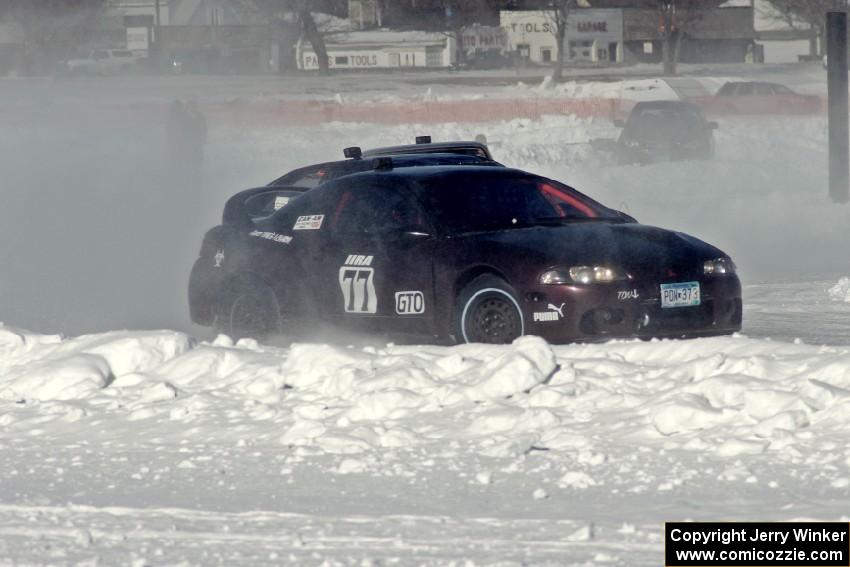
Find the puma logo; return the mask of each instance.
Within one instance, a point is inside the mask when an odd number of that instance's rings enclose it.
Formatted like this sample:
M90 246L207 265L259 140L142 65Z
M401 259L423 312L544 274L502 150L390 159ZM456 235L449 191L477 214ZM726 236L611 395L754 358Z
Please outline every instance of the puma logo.
M553 310L559 314L560 318L564 318L563 310L565 306L565 303L563 303L558 307L551 303L549 303L547 307L547 309Z

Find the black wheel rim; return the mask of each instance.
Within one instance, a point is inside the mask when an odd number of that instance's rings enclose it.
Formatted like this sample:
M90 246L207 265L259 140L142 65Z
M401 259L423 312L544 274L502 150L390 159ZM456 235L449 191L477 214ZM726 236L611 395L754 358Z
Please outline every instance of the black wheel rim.
M232 333L236 335L242 335L249 334L257 336L262 336L271 333L271 317L262 301L252 295L241 295L233 302L230 319L230 325Z
M511 301L505 297L493 295L488 295L477 301L471 308L466 321L467 337L470 342L477 342L493 344L508 344L521 335L521 320L518 311Z

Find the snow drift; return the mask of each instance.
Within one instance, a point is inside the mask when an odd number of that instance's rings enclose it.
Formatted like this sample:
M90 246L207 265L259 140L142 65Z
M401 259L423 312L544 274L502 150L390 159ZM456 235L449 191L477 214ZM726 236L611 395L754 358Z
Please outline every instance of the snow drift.
M263 346L246 339L234 345L224 336L209 344L175 332L122 332L63 339L0 327L0 387L5 435L27 434L36 420L41 431L64 428L70 413L82 429L105 418L132 423L137 433L170 422L192 423L204 439L229 434L221 413L244 412L250 437L274 439L284 447L307 454L366 455L394 448L447 447L493 457L517 457L535 450L578 454L582 472L592 475L606 462L604 456L586 456L624 443L680 449L724 457L772 452L779 461L797 457L813 435L850 428L850 351L735 337L687 341L620 342L598 345L551 346L535 336L522 337L509 347L466 345L454 347L396 346L358 348L315 344L295 344L288 348ZM377 462L367 460L355 467L361 472Z

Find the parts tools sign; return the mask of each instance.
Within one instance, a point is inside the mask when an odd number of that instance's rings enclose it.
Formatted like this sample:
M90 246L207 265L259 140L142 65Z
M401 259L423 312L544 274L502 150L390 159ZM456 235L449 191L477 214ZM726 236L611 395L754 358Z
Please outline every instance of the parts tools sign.
M704 566L755 567L790 566L825 567L850 566L850 524L843 522L671 522L665 524L665 567L700 567Z

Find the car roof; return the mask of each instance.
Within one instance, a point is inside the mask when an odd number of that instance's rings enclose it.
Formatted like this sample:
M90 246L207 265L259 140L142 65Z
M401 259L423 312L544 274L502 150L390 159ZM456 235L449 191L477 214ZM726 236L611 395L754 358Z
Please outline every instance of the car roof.
M480 176L513 178L522 177L541 177L523 170L505 167L494 167L490 165L427 165L429 166L395 168L389 169L373 170L355 173L345 177L346 179L363 178L378 176L384 179L394 179L400 181L420 181L431 178L447 176L468 177L480 177Z
M268 185L289 185L292 177L300 175L308 175L312 172L326 170L333 173L333 178L375 169L375 158L391 158L395 167L418 167L438 165L454 165L466 167L479 163L487 167L500 166L501 164L485 158L466 154L429 152L422 154L409 154L370 156L363 155L368 159L351 159L315 164L295 169L272 181ZM460 160L469 162L465 164L455 163Z
M701 110L700 106L690 101L674 100L657 100L655 101L641 101L636 104L633 110L640 109L648 109L683 108Z

